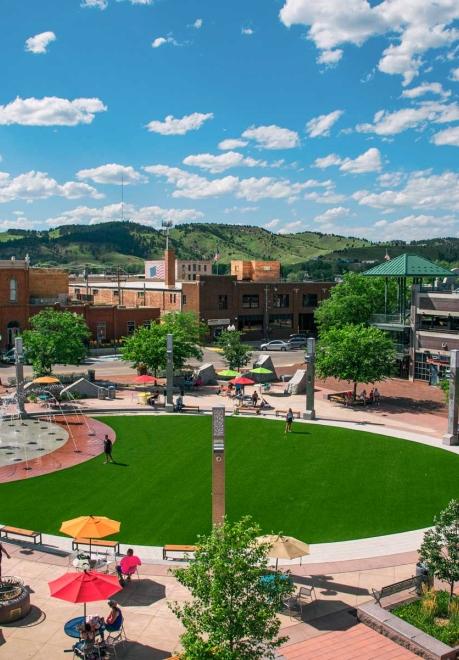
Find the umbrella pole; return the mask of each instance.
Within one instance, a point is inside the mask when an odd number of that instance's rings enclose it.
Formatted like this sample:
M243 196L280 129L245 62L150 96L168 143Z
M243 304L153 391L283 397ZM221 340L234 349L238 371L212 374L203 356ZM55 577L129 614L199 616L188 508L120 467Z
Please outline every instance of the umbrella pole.
M84 602L84 619L86 623L86 602Z
M92 540L90 536L89 543L89 565L91 561L91 542Z

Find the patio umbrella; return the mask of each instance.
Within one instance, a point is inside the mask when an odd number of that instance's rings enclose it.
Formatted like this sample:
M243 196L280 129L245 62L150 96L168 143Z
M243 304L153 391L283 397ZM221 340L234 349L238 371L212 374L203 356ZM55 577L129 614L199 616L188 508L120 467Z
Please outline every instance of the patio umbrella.
M257 367L255 368L250 370L250 373L261 374L272 374L273 372L272 370L262 367Z
M276 559L276 571L277 569L279 559L293 559L302 557L310 554L309 545L293 537L281 535L264 535L256 538L259 543L267 543L270 545L268 553L268 557Z
M50 596L73 603L84 603L84 616L86 619L86 603L91 602L108 599L122 589L118 581L118 577L99 573L92 571L85 571L81 572L69 572L56 579L49 582Z
M224 377L229 377L233 378L239 376L239 372L229 369L225 369L227 370L224 370L217 372L217 375Z
M51 376L43 376L41 377L35 378L32 382L35 384L55 384L60 383L59 379L55 377Z
M146 384L147 383L156 383L157 381L158 380L154 377L149 375L142 375L138 376L134 379L136 383Z
M91 557L91 541L93 538L97 539L117 533L120 528L120 522L112 520L103 516L83 516L66 521L61 524L60 531L74 538L89 538L89 553Z
M229 382L235 385L252 385L256 382L251 379L245 376L239 376L233 379Z

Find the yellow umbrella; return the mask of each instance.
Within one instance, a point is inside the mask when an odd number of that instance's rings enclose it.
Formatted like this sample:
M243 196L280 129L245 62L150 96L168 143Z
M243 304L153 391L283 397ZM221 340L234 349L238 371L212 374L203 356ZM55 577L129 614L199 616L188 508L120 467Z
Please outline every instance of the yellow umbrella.
M32 382L35 384L56 384L61 382L58 378L51 376L44 376L36 378Z
M279 559L293 559L302 557L310 554L309 545L293 537L281 535L267 535L258 537L257 540L260 544L265 543L269 544L268 557L276 559L276 571L277 569Z
M119 532L120 528L120 522L112 520L107 517L101 516L82 516L77 518L66 521L61 524L60 531L74 538L88 538L90 548L89 552L91 557L91 540L105 537Z

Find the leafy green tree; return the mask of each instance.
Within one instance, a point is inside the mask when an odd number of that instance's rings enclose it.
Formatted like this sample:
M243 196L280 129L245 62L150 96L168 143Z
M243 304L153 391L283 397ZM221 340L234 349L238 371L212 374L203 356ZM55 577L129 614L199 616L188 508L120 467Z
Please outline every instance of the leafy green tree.
M199 345L206 330L193 313L180 313L169 313L163 316L160 323L153 323L148 327L139 327L130 337L126 338L122 351L122 359L133 362L134 366L146 365L149 370L156 374L159 369L165 369L167 362L167 334L173 334L173 360L175 369L182 369L188 358L202 359L202 351Z
M250 346L241 342L242 333L235 330L231 331L225 330L220 335L217 342L222 351L223 356L228 365L229 369L234 369L238 370L248 364L251 358L252 354Z
M32 362L34 374L37 376L50 375L54 364L79 364L87 352L86 343L90 337L90 333L83 316L67 311L59 311L52 309L46 309L31 317L30 322L31 329L23 332L24 344L28 359Z
M420 558L426 565L433 576L450 585L450 599L453 595L455 583L459 580L459 501L452 499L447 506L434 520L434 527L426 532L419 552Z
M379 329L371 326L349 324L342 327L334 327L321 333L317 349L316 366L318 375L323 378L332 377L353 383L353 399L355 400L358 383L374 383L382 380L391 375L392 369L395 359L395 352L392 341L388 335Z
M248 517L236 523L225 522L214 527L209 536L201 536L198 540L198 549L188 568L175 569L174 573L179 582L190 591L192 599L182 604L174 603L169 605L185 627L181 640L184 651L183 657L188 660L252 660L275 657L274 652L287 638L278 638L280 622L276 615L283 600L293 592L293 586L289 580L282 579L277 573L272 587L267 588L260 578L268 571L267 544L258 544L256 538L260 531Z
M354 273L347 273L344 277L343 282L332 288L329 297L321 302L315 313L315 320L320 332L327 330L333 327L340 327L350 324L368 324L373 314L384 312L385 305L384 278L368 277ZM395 285L391 280L388 284L388 293L387 308L392 310L396 301L396 292Z

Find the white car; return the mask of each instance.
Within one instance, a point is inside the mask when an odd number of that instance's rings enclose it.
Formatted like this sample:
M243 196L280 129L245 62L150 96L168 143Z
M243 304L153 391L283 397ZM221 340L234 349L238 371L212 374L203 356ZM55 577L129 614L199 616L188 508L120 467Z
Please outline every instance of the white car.
M291 350L291 345L288 341L278 340L273 340L266 343L261 344L261 350L266 351L284 351Z

